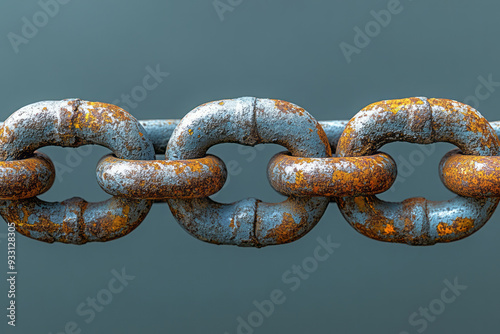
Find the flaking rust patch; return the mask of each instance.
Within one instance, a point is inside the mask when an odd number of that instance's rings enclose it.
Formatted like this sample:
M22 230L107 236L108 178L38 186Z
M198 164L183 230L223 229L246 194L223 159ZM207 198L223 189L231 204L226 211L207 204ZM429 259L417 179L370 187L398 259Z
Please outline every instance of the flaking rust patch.
M270 239L274 240L278 244L283 244L292 241L296 239L300 236L299 234L301 230L302 225L301 223L297 224L294 220L292 215L288 212L283 213L281 224L274 228L270 229L266 235L265 234L265 239Z
M444 236L452 234L463 234L468 232L474 228L474 220L470 218L465 218L459 217L454 220L452 224L449 224L444 222L440 222L437 226L437 231L439 236Z

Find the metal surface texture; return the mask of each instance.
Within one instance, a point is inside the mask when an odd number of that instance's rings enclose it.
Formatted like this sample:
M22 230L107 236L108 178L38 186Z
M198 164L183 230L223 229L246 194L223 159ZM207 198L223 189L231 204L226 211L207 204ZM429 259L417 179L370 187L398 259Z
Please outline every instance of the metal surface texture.
M53 145L65 147L76 147L88 144L99 144L112 150L117 157L125 159L150 160L155 158L153 146L149 139L144 135L145 131L137 120L120 108L112 105L71 99L72 100L39 102L22 108L10 116L0 127L0 160L12 161L31 157L36 149L44 146ZM89 203L80 198L74 198L58 203L49 203L33 197L21 200L16 199L1 201L0 213L5 220L16 224L17 231L28 237L47 242L58 242L80 244L92 241L107 241L126 235L136 228L149 212L152 201L114 197L106 201L97 203Z
M440 164L440 177L446 187L453 192L462 196L479 198L486 197L500 197L500 157L496 156L475 156L465 155L459 150L453 150L444 156Z
M75 99L40 102L21 108L0 125L0 213L6 221L15 223L18 232L40 241L79 244L94 241L108 241L127 235L144 220L153 202L167 202L174 217L188 233L201 240L216 244L258 247L289 243L302 237L317 224L330 202L336 202L347 221L359 232L376 240L418 245L455 241L471 235L487 222L500 200L499 132L500 122L490 123L471 107L453 100L418 98L380 101L364 108L349 121L317 121L301 107L285 101L245 97L206 103L194 109L181 120L138 120L117 106ZM383 145L396 141L424 144L447 141L460 148L447 153L439 165L441 181L458 197L437 203L421 198L411 198L399 203L385 202L374 196L391 188L397 173L396 162L387 154L379 151ZM206 153L209 148L220 143L237 143L249 146L268 143L283 145L287 151L276 154L268 164L268 179L273 188L289 198L281 203L265 203L253 197L228 204L218 203L209 198L223 187L228 174L222 159ZM77 147L91 144L106 146L114 153L100 159L96 172L98 184L113 197L104 202L90 203L80 198L71 198L60 203L45 202L36 197L51 188L55 175L54 166L48 156L35 150L45 146ZM165 160L155 160L155 154L165 154Z
M410 98L408 99L382 101L368 106L359 112L347 125L338 143L337 154L342 157L371 155L386 143L397 141L405 141L413 143L426 144L437 142L447 142L457 145L466 155L480 155L493 156L498 154L500 142L494 131L487 121L474 108L455 101L443 99ZM348 222L360 233L377 240L422 245L459 240L472 234L484 225L490 217L499 202L499 198L469 198L458 196L452 200L440 202L428 201L422 198L409 199L401 203L387 203L373 196L339 198L337 202L342 213Z

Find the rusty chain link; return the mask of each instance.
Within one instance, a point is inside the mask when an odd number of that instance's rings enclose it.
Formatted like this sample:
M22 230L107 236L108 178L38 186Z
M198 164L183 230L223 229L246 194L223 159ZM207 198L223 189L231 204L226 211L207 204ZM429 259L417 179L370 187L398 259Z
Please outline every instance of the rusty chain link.
M364 108L349 121L316 121L305 109L285 101L245 97L237 99L214 101L197 107L181 120L138 120L118 106L75 99L38 102L22 108L10 116L0 127L0 215L23 235L40 241L79 244L95 241L107 241L127 235L144 220L154 201L167 202L174 217L185 230L198 239L212 243L259 247L287 243L301 238L317 224L330 202L336 202L343 216L355 230L372 239L416 245L428 245L462 239L479 230L490 218L500 200L500 122L489 123L478 111L465 104L445 99L410 98L377 102ZM396 204L383 201L375 196L389 189L396 179L397 167L392 157L377 150L394 140L425 144L448 142L459 147L444 156L439 166L440 176L445 186L458 195L452 200L437 202L415 197ZM210 147L220 143L237 143L250 146L265 143L284 145L286 151L276 154L268 164L268 178L273 188L288 198L280 203L266 203L252 197L229 204L216 203L209 197L223 188L227 175L224 161L206 152ZM45 146L76 147L89 144L102 145L114 152L100 159L97 168L97 181L101 188L113 196L108 201L91 203L76 197L60 202L46 202L35 197L49 190L55 179L54 165L48 156L35 150ZM155 160L155 154L165 154L165 160Z

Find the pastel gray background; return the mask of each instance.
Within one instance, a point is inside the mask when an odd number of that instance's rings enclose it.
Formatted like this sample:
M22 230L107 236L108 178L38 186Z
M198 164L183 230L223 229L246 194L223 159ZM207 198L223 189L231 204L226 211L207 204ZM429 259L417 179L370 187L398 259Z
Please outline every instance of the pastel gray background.
M68 2L16 53L7 36L12 32L21 36L24 16L30 21L42 7L34 0L0 2L0 53L1 121L23 106L38 101L73 97L110 103L142 83L147 67L159 67L170 75L135 108L128 109L137 119L180 118L198 105L213 100L246 96L277 98L299 104L319 120L352 118L362 107L379 100L414 96L443 97L463 101L474 95L482 77L500 81L499 1L461 1L401 0L400 11L348 64L339 45L343 42L353 45L356 25L362 29L375 18L369 12L387 9L390 0L360 1L220 0L231 8L220 19L211 0L174 1L74 0ZM287 298L253 333L419 333L424 325L412 326L408 317L441 297L445 279L468 287L432 321L428 321L424 333L497 333L499 325L500 271L498 266L500 225L498 212L476 235L455 243L422 248L376 242L357 233L345 222L336 205L332 203L316 228L302 239L289 245L252 249L213 245L194 240L178 226L166 204L156 204L140 227L131 234L113 242L80 246L41 243L18 235L18 326L14 329L6 325L7 286L4 278L0 283L1 333L63 333L67 323L74 320L82 333L237 333L238 317L247 318L256 308L252 302L268 299L272 290L281 289ZM268 184L265 168L270 157L283 148L267 145L243 154L236 144L225 144L209 150L227 163L233 160L240 165L217 200L229 202L251 196L274 202L282 199ZM108 150L97 146L85 157L85 148L75 149L82 161L78 162L41 198L54 201L79 196L95 202L109 197L95 182L95 164ZM436 143L435 151L382 198L392 200L423 196L436 201L453 197L440 182L436 168L441 158L453 145ZM328 237L341 246L293 292L282 280L283 273L312 255L320 237ZM76 313L78 305L107 287L113 269L120 271L124 266L128 275L136 276L90 323ZM500 87L490 87L489 96L479 101L478 110L489 120L499 120ZM408 159L420 146L409 144L389 144L382 149L399 162ZM54 161L67 166L71 149L44 148ZM6 225L1 223L0 268L6 273Z

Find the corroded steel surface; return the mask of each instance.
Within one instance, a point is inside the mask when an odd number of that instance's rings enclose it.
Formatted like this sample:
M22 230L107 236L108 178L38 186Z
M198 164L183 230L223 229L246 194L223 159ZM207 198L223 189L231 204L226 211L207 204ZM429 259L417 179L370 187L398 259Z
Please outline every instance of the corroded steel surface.
M307 196L326 196L331 197L350 196L371 195L383 192L389 189L396 179L397 169L395 162L389 155L382 153L370 156L356 157L306 158L295 157L283 152L275 155L271 160L268 167L268 178L273 188L284 195Z
M22 234L31 238L49 243L58 242L73 244L83 244L89 242L103 242L112 240L126 235L136 228L144 219L149 211L151 205L148 201L140 200L133 200L116 197L97 203L90 203L81 198L75 197L59 202L46 202L35 197L29 199L10 201L2 201L0 211L3 218L9 222L15 222L17 231Z
M457 145L465 154L493 156L499 153L500 142L494 131L487 121L474 108L455 101L443 99L411 98L407 99L382 101L368 106L359 112L347 125L338 143L337 152L340 157L371 155L383 145L395 141L406 141L414 143L427 144L438 142L447 142ZM408 199L402 203L388 203L380 200L374 196L366 197L344 197L337 200L340 210L348 222L360 233L377 240L422 245L453 241L469 236L485 224L498 204L499 198L468 198L459 196L449 201L434 202L419 198Z
M41 152L35 151L32 157L21 160L11 161L0 161L0 199L23 199L37 196L47 191L53 184L55 176L55 168L49 157Z
M144 135L145 131L136 119L120 108L112 105L71 99L72 100L39 102L22 108L10 116L0 127L0 160L10 161L31 157L35 150L43 146L54 145L66 147L76 147L88 144L99 144L112 150L117 157L125 159L148 160L154 159L154 149L149 139ZM0 213L6 221L15 223L18 231L29 237L48 242L57 241L67 243L81 244L91 241L107 241L127 234L138 226L150 209L152 202L147 200L129 199L114 197L106 201L97 203L87 203L83 199L75 198L59 203L44 202L34 197L22 200L3 201L0 206Z
M455 193L463 196L480 198L485 197L500 197L500 156L478 156L464 155L458 150L452 150L442 160L440 164L440 175L441 179L447 188Z
M151 199L162 200L168 198L193 198L206 197L214 194L222 188L228 175L224 163L218 158L212 155L208 155L204 158L187 160L167 161L155 160L151 161L131 160L119 159L111 155L107 155L100 160L97 167L97 176L98 184L109 194L130 198Z
M74 99L40 102L22 108L0 125L0 213L7 222L14 222L19 233L42 241L81 244L92 241L109 241L128 234L144 219L154 201L167 201L172 212L183 228L197 238L212 243L260 247L291 242L306 234L320 219L330 201L336 201L343 215L356 230L373 239L417 245L454 241L469 236L483 226L492 214L500 200L500 140L500 122L489 123L473 108L455 101L443 99L412 98L377 102L363 109L350 121L317 121L303 109L285 101L247 97L237 99L215 101L199 106L181 120L137 120L117 106ZM411 198L399 203L384 202L373 195L389 189L396 177L396 166L391 156L377 151L384 145L394 141L428 144L448 141L461 149L449 152L440 162L440 176L445 185L459 196L447 201L435 202L420 198ZM219 158L205 154L212 145L229 142L252 146L263 143L280 144L289 150L273 156L268 167L268 178L274 189L290 197L282 203L267 203L251 198L228 204L217 203L207 197L222 189L227 176L225 165ZM48 190L54 181L54 166L47 156L34 150L49 145L76 147L88 144L104 145L115 153L102 157L97 168L98 183L113 198L99 203L90 203L75 197L59 203L49 203L34 197ZM155 153L165 155L165 160L155 160ZM331 148L336 148L337 156L332 157Z
M291 103L278 100L262 99L248 97L239 99L215 101L196 108L183 118L175 130L169 142L166 153L166 159L177 160L203 158L210 147L218 143L229 142L252 146L263 143L273 143L283 145L295 156L319 158L332 156L327 137L318 122L303 109ZM250 198L230 204L217 203L208 198L190 199L169 199L168 203L173 214L186 231L201 240L212 243L259 247L290 242L299 238L308 232L318 221L327 207L329 201L328 197L289 197L285 202L273 204L263 203L259 200Z
M0 129L0 160L7 161L29 157L36 148L52 145L66 147L77 147L88 144L101 145L108 148L119 158L139 159L146 160L154 158L151 140L145 134L145 130L134 117L119 107L103 103L84 101L77 99L69 99L71 100L38 102L19 109L5 121Z

